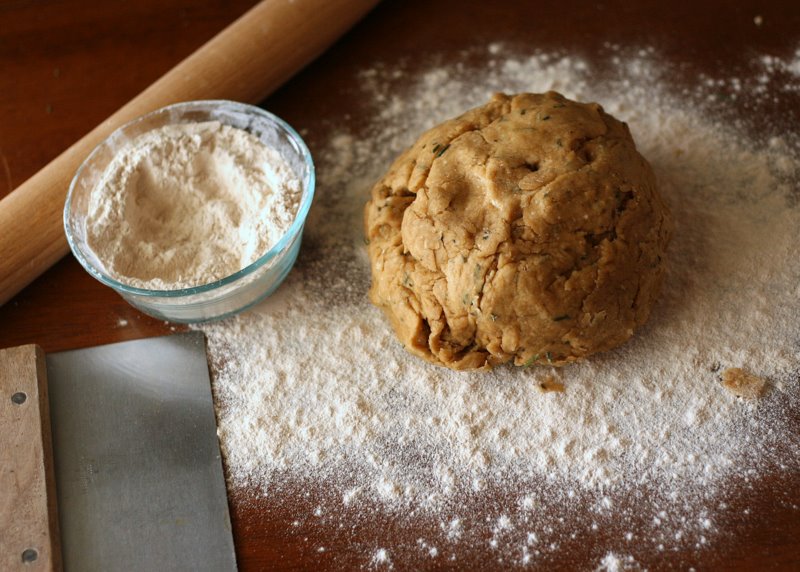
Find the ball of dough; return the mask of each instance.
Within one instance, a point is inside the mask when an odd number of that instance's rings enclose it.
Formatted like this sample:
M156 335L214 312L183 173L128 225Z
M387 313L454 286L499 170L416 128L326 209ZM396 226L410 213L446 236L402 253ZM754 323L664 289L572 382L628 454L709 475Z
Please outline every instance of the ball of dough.
M364 213L372 275L370 299L387 314L400 340L413 353L432 362L455 369L485 368L513 360L516 365L547 364L562 365L623 344L647 319L663 280L665 251L671 231L670 215L657 190L653 171L637 150L626 125L605 113L600 105L577 103L554 92L543 94L495 95L487 104L430 129L399 157L373 189Z

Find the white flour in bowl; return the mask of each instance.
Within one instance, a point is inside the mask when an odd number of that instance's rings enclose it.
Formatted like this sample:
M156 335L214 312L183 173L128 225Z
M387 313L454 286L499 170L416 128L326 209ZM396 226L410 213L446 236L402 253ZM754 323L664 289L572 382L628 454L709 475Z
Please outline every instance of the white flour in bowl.
M604 528L617 545L598 547L597 561L608 570L634 560L633 554L618 562L608 554L700 548L713 541L729 482L751 487L765 471L800 471L800 437L790 420L800 405L800 260L797 255L797 230L800 226L796 132L757 141L743 127L713 119L719 93L743 94L750 87L739 81L709 79L683 94L668 91L669 66L648 49L632 54L608 47L606 74L573 56L554 54L517 55L495 44L470 56L485 59L483 68L435 65L415 75L380 66L360 74L361 98L375 103L363 129L352 132L345 123L320 126L331 134L317 155L320 193L310 215L299 263L278 294L252 311L221 323L204 325L212 358L221 441L233 490L258 490L269 496L317 487L329 490L321 504L308 511L296 499L297 525L312 521L339 528L376 509L433 531L414 545L392 545L392 537L381 540L364 553L364 566L418 567L431 559L454 560L470 550L489 551L500 564L538 564L568 544ZM664 292L647 325L624 347L563 369L500 367L488 373L454 373L408 355L379 311L368 303L369 267L362 241L362 209L372 183L422 130L485 101L494 90L543 92L552 88L578 100L601 102L609 113L628 122L641 153L651 162L676 222ZM759 402L740 401L721 386L719 371L740 366L770 381L767 393ZM548 374L565 384L566 392L542 393L536 388Z
M86 225L88 244L102 262L111 277L130 286L160 290L173 290L207 284L226 277L244 268L265 254L287 232L295 217L301 194L301 183L281 155L263 143L253 134L215 121L171 125L151 130L137 137L120 150L106 169L92 193Z

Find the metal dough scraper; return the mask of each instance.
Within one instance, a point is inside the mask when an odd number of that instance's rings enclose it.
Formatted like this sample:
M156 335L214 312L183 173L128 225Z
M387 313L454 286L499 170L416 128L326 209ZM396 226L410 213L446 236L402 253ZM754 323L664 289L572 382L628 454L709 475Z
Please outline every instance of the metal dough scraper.
M0 570L59 570L62 563L66 571L193 570L236 570L233 541L210 386L203 333L195 332L44 355L36 345L0 350Z

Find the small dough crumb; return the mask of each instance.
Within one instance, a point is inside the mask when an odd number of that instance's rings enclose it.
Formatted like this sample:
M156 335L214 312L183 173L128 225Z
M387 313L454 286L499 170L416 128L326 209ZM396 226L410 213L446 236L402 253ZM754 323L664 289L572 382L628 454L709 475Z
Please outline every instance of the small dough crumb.
M553 392L558 392L562 393L565 392L565 388L564 384L559 381L552 375L547 375L542 382L541 380L538 385L540 390L544 393Z
M725 388L738 397L746 399L758 399L762 394L766 384L766 380L746 372L740 368L727 368L722 373L722 383Z

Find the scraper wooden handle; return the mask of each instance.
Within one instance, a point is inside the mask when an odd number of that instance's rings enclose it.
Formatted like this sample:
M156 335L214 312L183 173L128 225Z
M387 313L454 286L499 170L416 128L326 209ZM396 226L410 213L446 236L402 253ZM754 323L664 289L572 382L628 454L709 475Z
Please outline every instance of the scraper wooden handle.
M226 99L257 103L322 52L376 4L378 0L264 0L178 65L11 193L0 201L0 306L69 251L62 225L62 211L69 183L79 165L97 144L119 126L138 116L175 102L197 99Z
M0 492L0 571L61 571L61 557L49 411L45 358L44 353L38 346L30 345L0 351Z

